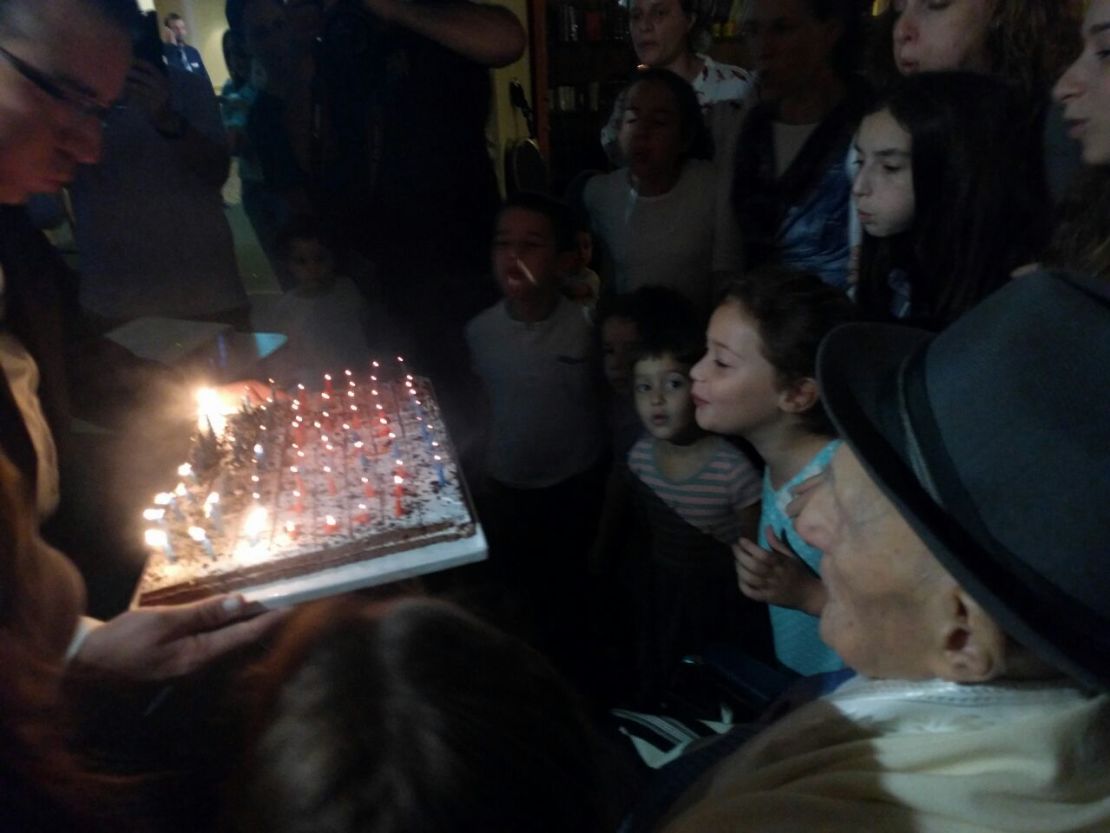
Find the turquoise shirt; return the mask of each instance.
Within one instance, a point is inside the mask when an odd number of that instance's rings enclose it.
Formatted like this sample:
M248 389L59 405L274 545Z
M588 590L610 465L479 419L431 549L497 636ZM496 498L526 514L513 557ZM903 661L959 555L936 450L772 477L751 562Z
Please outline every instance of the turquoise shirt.
M770 612L776 656L782 664L803 675L810 675L844 669L844 663L835 652L821 641L819 634L819 619L799 610L770 604ZM758 542L761 547L770 550L764 529L769 525L779 538L787 541L797 554L812 569L820 575L821 551L809 545L798 535L793 522L786 514L786 507L791 502L793 489L801 483L826 469L842 441L834 440L821 449L816 456L777 492L772 488L769 471L764 472L762 506Z

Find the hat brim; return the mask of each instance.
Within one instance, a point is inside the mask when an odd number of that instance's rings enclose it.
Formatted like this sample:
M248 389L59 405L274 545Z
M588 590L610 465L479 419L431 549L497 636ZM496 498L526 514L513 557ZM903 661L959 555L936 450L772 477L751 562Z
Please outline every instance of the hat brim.
M1004 559L981 557L977 546L950 516L937 504L921 484L908 461L905 432L896 392L898 375L904 363L927 346L935 334L901 325L846 324L831 332L821 344L817 364L822 401L837 430L857 456L867 472L938 561L984 609L1008 635L1072 677L1099 688L1110 688L1110 676L1103 678L1071 656L1068 647L1074 644L1074 635L1057 632L1042 610L1028 603L1017 573L1005 570Z

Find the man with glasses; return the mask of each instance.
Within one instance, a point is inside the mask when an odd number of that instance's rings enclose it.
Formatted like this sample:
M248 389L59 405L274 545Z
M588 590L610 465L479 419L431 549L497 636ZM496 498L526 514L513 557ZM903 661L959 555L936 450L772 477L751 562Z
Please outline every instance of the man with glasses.
M30 226L21 205L31 194L56 192L72 179L79 165L95 163L101 154L103 120L121 92L131 63L131 27L138 13L133 0L8 0L0 4L0 269L4 318L0 330L0 453L19 473L0 503L0 516L15 525L20 517L48 518L59 504L58 445L69 430L62 336L61 289L74 281L45 238ZM84 588L72 564L34 535L31 544L36 558L21 563L11 541L0 553L4 586L0 588L0 632L44 649L48 660L66 660L87 670L122 679L162 679L188 673L219 654L257 637L273 620L269 615L252 619L239 597L219 598L201 606L124 613L104 624L78 618L83 609ZM59 633L61 638L44 644L43 633Z

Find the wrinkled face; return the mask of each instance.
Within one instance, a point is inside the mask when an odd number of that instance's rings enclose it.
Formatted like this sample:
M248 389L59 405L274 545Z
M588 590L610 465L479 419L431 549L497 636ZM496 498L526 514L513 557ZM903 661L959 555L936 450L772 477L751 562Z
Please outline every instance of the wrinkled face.
M911 679L933 676L930 659L938 628L933 624L947 575L921 541L864 470L848 446L841 446L820 482L807 496L795 526L802 538L822 552L820 569L828 596L820 621L821 638L858 672L871 677Z
M551 288L557 281L558 255L555 237L551 222L544 214L519 207L511 207L503 210L498 217L492 248L492 266L496 280L504 296L511 300L522 300L549 293Z
M992 20L993 0L894 0L894 9L897 16L893 34L894 59L900 73L906 75L924 71L963 70L986 72L990 70L990 59L987 46L987 37Z
M689 366L666 354L665 356L641 358L634 366L634 396L637 412L646 430L656 439L680 443L688 441L696 431L693 401L691 397L691 383L688 375Z
M601 326L601 334L604 374L613 391L619 395L629 395L632 390L632 368L634 359L640 348L640 335L637 326L632 320L618 316L610 316L604 320Z
M1084 47L1082 53L1064 74L1056 86L1053 94L1064 106L1070 134L1081 143L1083 159L1088 165L1110 165L1110 0L1094 0L1089 7L1083 25Z
M167 25L176 44L185 44L187 33L187 28L184 19L174 19Z
M840 24L834 20L822 21L815 18L805 0L751 0L741 29L760 76L762 97L772 101L790 97L804 92L819 74L827 71L831 64L831 54L841 33Z
M696 410L696 421L702 429L716 433L735 436L748 436L775 421L781 413L779 407L781 396L774 368L762 353L762 341L756 322L738 302L728 300L715 310L708 326L706 355L689 371L693 382L692 395Z
M300 289L309 291L326 289L333 283L333 259L329 250L318 240L309 238L291 240L288 255L288 269Z
M669 68L689 50L688 39L690 30L694 23L694 18L683 11L680 0L633 0L629 13L629 21L631 37L638 59L647 66Z
M97 13L76 0L58 0L52 3L28 3L21 36L0 33L0 47L14 55L14 59L0 55L0 203L21 203L29 194L55 192L72 179L78 165L97 161L101 151L102 127L99 115L88 108L110 106L119 97L131 60L130 37L100 18ZM22 62L22 72L15 63Z
M861 224L866 232L876 237L887 237L906 231L913 223L915 207L912 167L912 141L910 135L894 118L888 110L884 109L863 119L856 138L855 146L858 154L853 189Z
M661 82L642 81L634 84L629 93L619 135L620 148L632 176L638 179L652 179L673 172L679 165L682 154L685 149L681 117L678 104L671 90Z

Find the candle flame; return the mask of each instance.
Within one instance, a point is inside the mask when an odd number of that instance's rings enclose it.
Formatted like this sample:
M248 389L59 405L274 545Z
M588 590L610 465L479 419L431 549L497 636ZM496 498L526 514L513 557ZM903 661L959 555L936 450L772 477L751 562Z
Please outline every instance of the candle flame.
M188 463L183 463L177 468L177 472L180 477L188 477L192 475L193 471L192 466Z
M247 515L244 521L244 530L247 535L252 538L258 537L264 530L268 522L268 514L266 508L262 506L254 506Z
M144 539L147 546L153 549L157 549L164 552L168 545L168 536L164 529L147 529L144 534Z
M203 387L196 390L195 396L197 407L197 425L199 431L206 432L210 426L212 431L221 436L226 431L227 417L238 409L229 403L223 402L219 393L215 388Z
M149 508L144 510L143 515L144 520L151 521L159 521L163 519L165 515L165 509L161 508Z
M187 531L190 538L197 543L201 543L206 540L207 534L203 528L195 526L190 526Z

